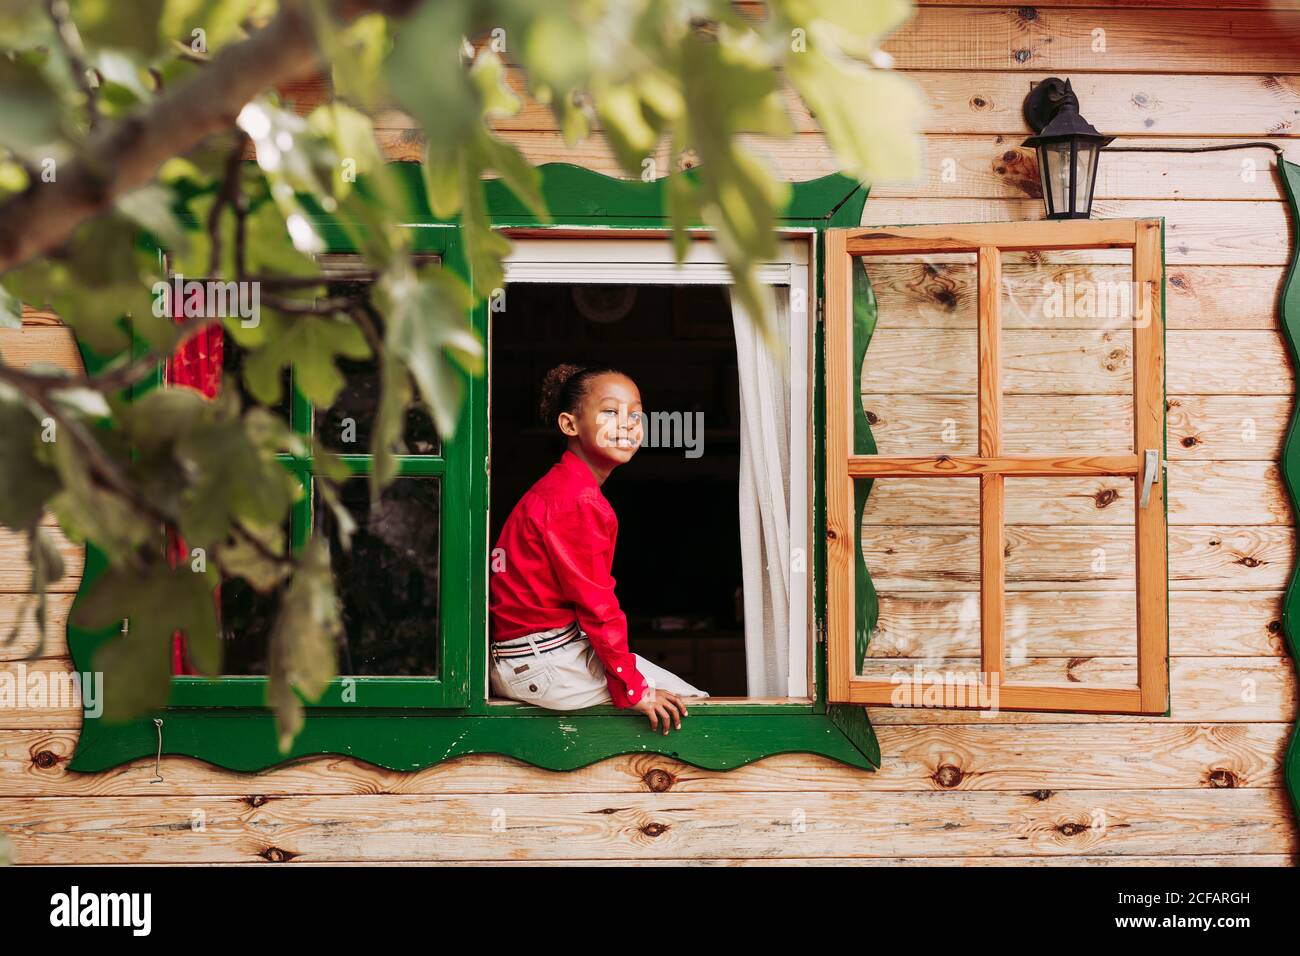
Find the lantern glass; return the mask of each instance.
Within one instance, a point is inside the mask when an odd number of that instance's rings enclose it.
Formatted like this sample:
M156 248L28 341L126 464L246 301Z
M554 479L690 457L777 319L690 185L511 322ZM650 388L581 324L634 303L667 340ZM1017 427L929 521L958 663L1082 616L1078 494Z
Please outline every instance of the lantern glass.
M1047 209L1048 218L1085 218L1089 216L1099 150L1099 143L1080 137L1071 137L1039 144L1038 149L1041 186Z
M1085 218L1089 216L1098 158L1098 143L1083 139L1075 139L1074 167L1075 195L1073 216L1077 218Z

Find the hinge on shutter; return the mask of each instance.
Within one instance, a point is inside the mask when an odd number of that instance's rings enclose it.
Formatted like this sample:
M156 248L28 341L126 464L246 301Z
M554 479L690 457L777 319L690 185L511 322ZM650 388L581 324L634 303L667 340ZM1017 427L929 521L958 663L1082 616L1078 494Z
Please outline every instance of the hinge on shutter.
M824 319L824 313L823 300L819 298L817 301L816 310L816 322L819 324L823 323Z
M817 620L816 631L816 639L818 643L825 643L827 634L827 626L825 618L821 618Z

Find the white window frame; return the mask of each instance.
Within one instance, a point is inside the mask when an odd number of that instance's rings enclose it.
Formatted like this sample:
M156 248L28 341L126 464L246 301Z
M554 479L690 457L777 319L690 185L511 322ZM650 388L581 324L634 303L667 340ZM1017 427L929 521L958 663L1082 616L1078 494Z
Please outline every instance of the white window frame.
M784 699L810 699L815 685L811 672L813 656L811 542L813 474L812 369L813 352L811 310L815 301L815 229L782 229L777 258L756 267L760 283L791 288L789 343L790 393L790 537L792 553L801 548L805 560L791 563L789 685ZM612 235L609 229L576 230L567 228L551 238L530 230L527 236L514 236L512 253L505 259L505 283L677 285L731 285L731 277L719 247L705 232L693 232L685 262L677 264L671 240L666 233L649 236Z

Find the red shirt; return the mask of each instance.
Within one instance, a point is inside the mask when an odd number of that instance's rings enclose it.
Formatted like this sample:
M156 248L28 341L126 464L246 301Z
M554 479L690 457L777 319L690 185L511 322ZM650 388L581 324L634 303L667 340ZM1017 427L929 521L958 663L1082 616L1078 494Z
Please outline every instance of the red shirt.
M617 531L617 518L588 465L567 449L559 461L520 499L505 522L493 554L490 585L490 627L492 640L504 641L578 621L604 666L613 705L625 708L637 704L648 687L628 649L627 622L616 597L611 569Z

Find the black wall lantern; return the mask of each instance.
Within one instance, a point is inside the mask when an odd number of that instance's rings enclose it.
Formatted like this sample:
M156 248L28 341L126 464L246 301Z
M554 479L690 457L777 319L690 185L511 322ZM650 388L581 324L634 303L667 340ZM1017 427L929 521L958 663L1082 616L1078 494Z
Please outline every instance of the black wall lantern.
M1086 219L1090 216L1100 150L1114 139L1101 134L1079 114L1079 103L1069 81L1050 76L1038 84L1024 101L1025 118L1036 134L1022 144L1036 148L1047 219Z

